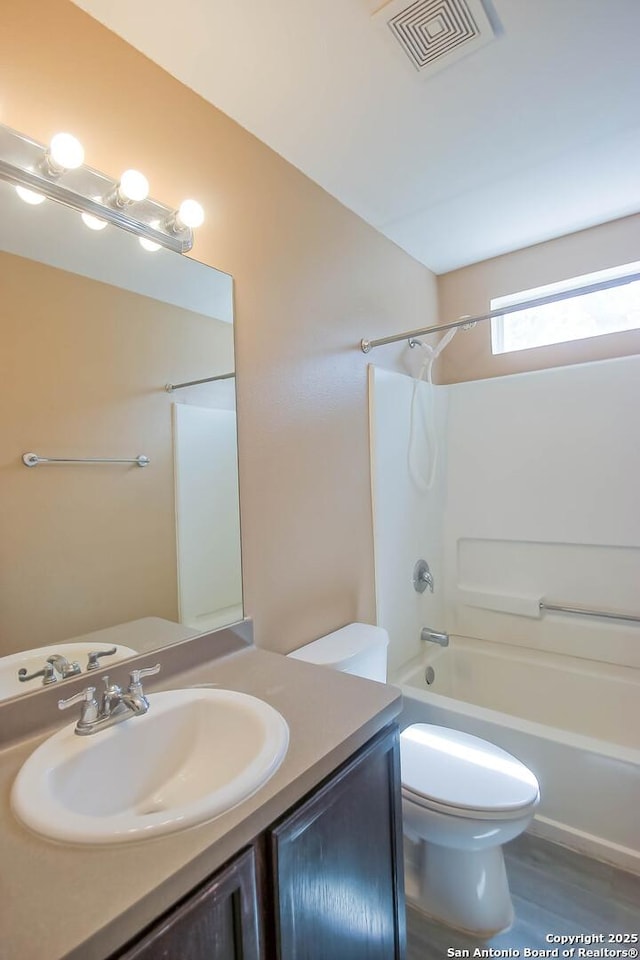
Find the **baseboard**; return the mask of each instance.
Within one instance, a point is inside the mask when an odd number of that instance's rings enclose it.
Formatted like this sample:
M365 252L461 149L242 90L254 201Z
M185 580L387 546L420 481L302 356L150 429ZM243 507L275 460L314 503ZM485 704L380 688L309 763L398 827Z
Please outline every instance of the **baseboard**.
M587 855L593 858L613 865L623 870L640 875L640 851L611 842L542 816L536 815L527 832L533 835L565 846L579 853Z

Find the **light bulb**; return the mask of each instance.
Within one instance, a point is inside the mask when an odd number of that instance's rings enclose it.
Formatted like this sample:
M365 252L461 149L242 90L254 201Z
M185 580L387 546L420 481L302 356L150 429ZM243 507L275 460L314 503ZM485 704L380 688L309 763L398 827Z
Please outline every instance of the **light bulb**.
M125 202L139 202L144 200L148 196L149 190L149 184L147 179L141 172L131 169L127 169L122 175L117 190L120 199Z
M139 242L142 248L149 252L154 252L160 249L161 245L147 238L143 237L139 237Z
M38 205L45 201L46 197L42 194L18 185L15 188L18 195L23 201L31 205Z
M57 133L51 140L48 153L51 160L55 166L61 170L66 170L75 169L81 166L84 161L84 148L77 138L68 133Z
M179 226L195 229L200 226L204 221L204 211L201 205L196 201L192 199L187 199L181 203L177 213L176 220Z
M81 218L88 228L95 231L99 231L103 229L108 225L107 221L85 212L81 214Z

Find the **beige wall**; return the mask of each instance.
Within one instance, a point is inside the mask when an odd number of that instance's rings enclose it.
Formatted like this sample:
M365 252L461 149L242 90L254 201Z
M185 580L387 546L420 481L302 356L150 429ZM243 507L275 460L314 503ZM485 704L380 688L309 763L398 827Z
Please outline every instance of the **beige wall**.
M255 618L257 644L284 652L350 620L375 618L366 390L366 357L355 347L362 336L374 337L423 325L435 311L435 281L431 273L373 230L256 139L65 0L9 0L3 4L0 38L0 121L44 142L59 128L74 131L85 143L88 164L116 175L127 166L140 167L150 178L153 196L176 205L186 194L200 198L208 217L198 235L193 255L235 277L241 500L245 610ZM390 365L399 354L399 347L381 351L380 360Z
M177 382L188 378L203 356L210 357L212 373L233 370L233 333L230 325L83 277L0 252L0 340L3 357L0 400L0 655L57 641L139 617L152 616L178 619L172 428L172 405L177 399L161 389L171 370ZM142 453L151 459L149 467L97 465L75 467L43 466L27 469L20 460L24 452L35 452L41 456L132 457ZM197 391L198 405L215 405L215 385ZM180 402L195 402L195 389L181 391Z
M439 309L440 321L445 322L466 315L479 315L490 310L490 299L640 259L640 214L511 253L443 275L438 278ZM460 331L442 355L437 373L440 382L458 382L613 357L640 353L640 331L603 335L592 339L548 346L495 356L491 355L490 322L483 322L470 331Z

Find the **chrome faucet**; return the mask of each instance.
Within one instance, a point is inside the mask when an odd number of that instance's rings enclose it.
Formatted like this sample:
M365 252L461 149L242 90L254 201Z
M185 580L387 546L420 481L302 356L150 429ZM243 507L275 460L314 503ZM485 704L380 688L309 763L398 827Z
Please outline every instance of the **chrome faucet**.
M55 653L47 658L47 663L53 665L54 669L60 674L62 679L66 679L70 677L82 673L80 665L77 661L69 662L66 657Z
M69 662L66 657L58 654L53 654L47 658L43 667L39 670L29 675L26 668L21 668L18 672L18 678L19 682L27 682L39 676L43 676L42 685L48 685L58 680L58 673L62 681L82 672L80 665L77 661Z
M422 641L435 643L443 647L449 646L449 637L448 633L436 631L428 627L423 627L421 633L421 639Z
M141 716L149 710L149 702L143 691L141 681L143 677L157 674L161 668L159 663L153 667L133 670L130 675L129 685L126 692L117 684L110 684L108 675L103 678L105 688L98 702L96 695L96 687L90 686L69 699L57 701L59 709L64 710L77 703L81 703L81 714L74 731L78 735L84 736L93 734L125 720L132 716Z

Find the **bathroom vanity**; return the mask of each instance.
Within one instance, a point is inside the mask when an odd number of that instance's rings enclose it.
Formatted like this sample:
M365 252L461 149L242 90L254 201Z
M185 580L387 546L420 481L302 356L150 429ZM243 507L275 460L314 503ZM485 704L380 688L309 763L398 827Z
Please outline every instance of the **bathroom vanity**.
M10 788L25 759L64 719L57 714L55 690L3 705L0 726L6 741L0 755L2 858L0 866L0 958L39 960L188 960L288 960L293 957L383 960L404 957L404 915L398 739L395 723L401 704L400 692L388 686L337 673L253 648L226 629L208 638L209 659L202 656L208 640L199 638L111 669L112 679L121 683L132 666L142 667L160 659L163 673L149 681L151 709L154 690L209 686L240 691L262 699L281 713L290 728L287 756L273 777L251 797L207 823L149 841L89 846L55 843L26 830L9 809ZM29 730L24 718L29 711L38 718L39 728ZM82 679L65 684L65 695L82 686ZM139 722L134 716L119 727L125 737L128 724Z
M381 960L403 957L403 933L398 920L402 913L401 844L397 790L398 738L394 725L376 737L324 783L264 833L257 840L143 934L132 946L116 954L113 960L153 960L160 956L171 960L260 960L264 957L290 960L303 954L306 958L327 958Z

